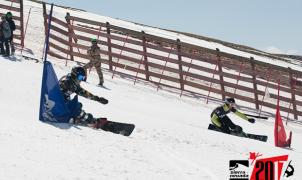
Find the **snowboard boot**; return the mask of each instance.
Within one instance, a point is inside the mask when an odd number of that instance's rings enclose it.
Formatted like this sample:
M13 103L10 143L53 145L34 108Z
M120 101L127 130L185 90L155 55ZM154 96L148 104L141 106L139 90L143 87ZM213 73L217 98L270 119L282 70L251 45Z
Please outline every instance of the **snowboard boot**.
M103 82L101 82L97 85L99 86L103 86Z
M107 130L109 122L108 122L107 118L99 118L97 119L96 120L95 127L96 129L100 129Z
M13 42L11 45L11 55L14 55L15 54L15 50Z
M237 124L233 130L234 133L236 133L240 134L242 131L242 127L238 125Z

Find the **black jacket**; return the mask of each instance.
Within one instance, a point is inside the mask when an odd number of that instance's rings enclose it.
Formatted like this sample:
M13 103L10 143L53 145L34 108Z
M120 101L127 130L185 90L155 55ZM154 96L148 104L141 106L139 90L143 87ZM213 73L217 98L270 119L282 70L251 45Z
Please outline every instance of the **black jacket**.
M10 28L12 32L16 30L16 28L14 20L6 18L8 19L5 20L7 20L10 26Z

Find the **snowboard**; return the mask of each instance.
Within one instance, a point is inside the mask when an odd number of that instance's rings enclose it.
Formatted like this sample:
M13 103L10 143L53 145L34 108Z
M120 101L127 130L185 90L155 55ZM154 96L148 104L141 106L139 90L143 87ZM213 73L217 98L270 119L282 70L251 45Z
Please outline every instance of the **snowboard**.
M19 55L22 57L27 60L32 60L36 62L34 63L39 63L39 59L33 56L25 55Z
M130 136L133 131L135 127L135 125L133 124L124 123L111 121L106 120L104 121L100 120L102 121L99 121L95 128L97 129L101 129L105 131L108 131L113 133L120 134L126 136Z
M97 86L107 90L112 90L107 87L103 85L97 85Z
M239 137L243 137L247 138L261 141L266 142L268 138L267 136L263 135L252 134L243 132L239 133L231 132L230 135L239 136ZM209 124L208 129L210 130L212 130L223 133L225 132L222 132L219 128L212 124ZM226 132L225 134L227 134Z

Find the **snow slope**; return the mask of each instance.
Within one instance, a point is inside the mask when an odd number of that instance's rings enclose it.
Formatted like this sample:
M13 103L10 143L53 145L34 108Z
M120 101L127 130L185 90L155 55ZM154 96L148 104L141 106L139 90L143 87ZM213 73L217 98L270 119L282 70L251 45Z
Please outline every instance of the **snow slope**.
M92 113L97 117L108 117L110 120L135 123L137 127L130 138L106 132L83 127L71 126L64 124L58 125L43 123L38 120L39 103L41 83L42 64L19 59L8 59L0 58L0 107L2 114L0 120L0 179L87 179L166 179L218 179L228 179L228 164L230 159L247 159L249 152L259 152L268 156L274 156L288 154L296 171L292 179L301 179L302 175L301 169L302 165L301 126L291 125L287 129L293 130L293 151L274 147L273 142L273 120L265 121L258 120L256 124L252 125L231 115L235 123L240 124L247 132L265 134L270 137L267 143L225 135L207 130L207 126L209 122L209 115L215 104L205 106L204 102L184 97L180 99L178 95L162 91L157 92L156 88L139 83L133 86L133 82L115 76L113 80L110 73L105 72L105 84L108 90L94 86L97 82L97 76L94 71L89 75L88 83L83 83L84 87L95 94L109 99L109 104L104 106L96 102L80 98L86 111ZM58 77L68 73L73 65L65 67L60 63L53 61Z

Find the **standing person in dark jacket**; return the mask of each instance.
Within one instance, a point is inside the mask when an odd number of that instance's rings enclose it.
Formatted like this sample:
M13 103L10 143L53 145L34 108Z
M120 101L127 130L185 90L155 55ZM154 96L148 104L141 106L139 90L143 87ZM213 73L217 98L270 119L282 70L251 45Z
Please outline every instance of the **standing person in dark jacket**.
M99 102L103 104L107 104L108 100L102 97L99 97L92 94L81 87L80 84L81 81L86 81L86 71L83 67L77 66L79 67L74 67L71 72L71 73L61 78L59 82L59 85L64 98L67 104L71 102L71 94L75 93L76 94L85 97L85 98ZM72 113L73 123L78 124L88 125L88 126L96 128L99 124L104 125L108 122L106 118L94 118L90 113L86 113L82 108L82 104L78 102L75 109Z
M5 56L9 56L10 55L9 40L10 39L12 34L11 31L10 26L6 19L6 15L4 15L1 17L0 30L0 38L2 43L0 45L1 54ZM5 51L3 45L3 43L5 46Z
M237 133L241 133L242 132L242 128L239 126L234 124L231 120L227 115L228 113L232 112L243 119L248 121L251 123L255 123L255 119L251 118L248 118L247 116L236 109L235 108L235 99L233 98L227 98L224 103L224 104L214 109L212 113L211 114L211 121L215 126L219 128L224 132L230 134L231 132L232 131Z
M15 49L13 41L13 33L16 29L15 23L13 19L12 13L11 12L7 12L6 15L6 19L10 26L11 32L11 38L10 36L9 41L11 49L11 54L13 55L15 51Z

